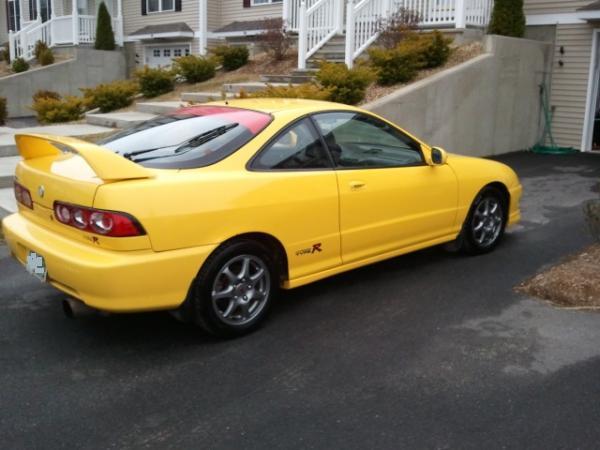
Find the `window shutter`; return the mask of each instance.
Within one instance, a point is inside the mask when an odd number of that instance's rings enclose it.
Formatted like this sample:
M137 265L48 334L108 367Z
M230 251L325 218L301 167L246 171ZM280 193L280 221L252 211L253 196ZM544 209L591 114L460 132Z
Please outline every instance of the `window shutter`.
M147 15L147 9L146 0L141 0L141 14L143 15Z
M244 8L248 8L251 7L251 0L243 0L243 6Z
M182 11L182 0L175 0L175 11Z

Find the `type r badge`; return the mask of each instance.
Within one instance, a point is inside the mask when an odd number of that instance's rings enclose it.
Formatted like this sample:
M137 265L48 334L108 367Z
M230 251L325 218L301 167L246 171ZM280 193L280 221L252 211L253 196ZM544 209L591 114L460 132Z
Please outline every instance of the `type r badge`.
M299 256L311 254L322 252L322 243L317 243L312 246L312 248L307 248L300 250L296 252L296 256Z
M45 187L42 185L41 184L38 188L38 194L40 198L43 198L45 194Z

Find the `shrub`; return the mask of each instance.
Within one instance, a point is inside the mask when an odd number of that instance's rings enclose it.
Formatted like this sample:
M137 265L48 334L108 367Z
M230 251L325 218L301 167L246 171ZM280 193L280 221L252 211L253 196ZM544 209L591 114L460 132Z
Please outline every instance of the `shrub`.
M26 62L23 58L19 57L16 57L12 63L12 70L16 73L24 72L30 69L29 63Z
M526 21L523 9L523 0L495 0L488 32L491 34L496 34L515 37L523 37L525 32L525 25Z
M37 59L40 65L45 66L53 64L55 61L54 55L51 49L47 48L42 50L41 50L38 56L37 55Z
M316 74L316 78L323 87L330 91L330 100L336 102L353 105L358 103L364 99L366 89L370 83L375 79L370 69L360 66L349 70L344 64L322 62L319 70Z
M39 60L40 56L40 54L44 51L49 49L49 48L45 42L41 40L37 40L35 44L34 51L34 57Z
M215 48L213 52L221 62L225 70L230 71L235 70L247 64L249 57L249 52L247 46L232 46L222 45Z
M205 81L214 77L215 75L216 64L213 60L194 55L189 55L185 56L179 57L174 60L173 68L175 72L183 77L188 83L195 83Z
M411 81L417 75L419 68L420 56L419 52L411 50L405 47L399 46L393 49L387 49L375 48L368 50L372 65L375 69L378 83L382 85L391 85Z
M8 64L10 64L10 51L7 43L1 47L0 48L0 61L4 61Z
M444 65L447 61L450 54L450 44L452 40L443 36L439 31L435 30L432 34L427 35L426 44L423 49L422 58L422 68L435 68Z
M159 68L151 68L146 66L142 69L138 70L135 75L139 85L141 93L148 98L154 97L172 91L175 85L175 74L170 70Z
M111 17L104 2L101 2L98 10L96 34L95 48L99 50L115 50L115 41Z
M4 125L6 121L8 115L7 108L7 99L3 97L0 97L0 125Z
M57 99L45 97L37 99L32 106L32 108L37 114L38 121L42 123L58 123L79 120L85 112L85 101L81 98L70 96L63 99Z
M39 90L37 91L36 91L32 98L33 98L34 103L38 101L36 100L43 99L51 99L60 100L62 96L58 93L53 91L45 90Z
M107 84L101 84L93 88L82 89L87 105L91 108L99 108L102 113L110 112L131 105L135 97L139 90L138 84L131 81L117 81Z
M317 100L330 100L331 92L330 90L317 85L313 83L304 83L294 86L275 86L269 85L263 90L251 93L240 92L239 97L244 98L250 97L255 98L299 98Z
M282 19L274 18L270 19L264 19L260 27L261 29L265 30L263 33L257 36L257 40L266 53L269 55L272 60L279 61L284 60L292 47L293 37L285 30L285 25Z
M378 38L378 44L385 48L390 49L394 48L403 40L417 29L420 21L420 17L418 13L406 8L400 8L397 12L393 13L389 17L380 19L378 26L380 34Z

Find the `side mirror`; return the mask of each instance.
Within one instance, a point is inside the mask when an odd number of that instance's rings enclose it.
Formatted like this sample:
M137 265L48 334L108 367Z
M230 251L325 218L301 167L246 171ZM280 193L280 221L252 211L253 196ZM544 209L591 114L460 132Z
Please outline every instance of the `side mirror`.
M447 163L447 159L448 157L447 153L444 149L437 147L433 147L431 150L431 160L434 166L435 165L444 165Z

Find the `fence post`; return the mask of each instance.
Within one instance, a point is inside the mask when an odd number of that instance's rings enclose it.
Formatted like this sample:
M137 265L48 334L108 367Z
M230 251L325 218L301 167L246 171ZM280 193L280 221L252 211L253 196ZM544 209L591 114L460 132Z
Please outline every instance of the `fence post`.
M9 49L11 62L15 59L16 55L15 40L14 32L11 30L9 30Z
M334 25L336 33L340 34L343 32L344 8L344 0L335 0L334 6L334 10L335 20Z
M302 0L300 4L299 15L299 24L298 47L298 69L302 70L306 69L307 39L308 37L307 22L307 10L306 1Z
M283 2L282 9L283 7L282 16L282 26L287 30L290 26L290 1L292 0L283 0Z
M73 38L72 40L74 45L79 45L79 22L78 3L77 1L73 1L72 16L72 30Z
M455 0L455 28L462 29L466 28L466 0Z
M348 68L352 68L354 59L355 37L354 9L354 0L348 0L346 8L346 34L345 57L345 63Z

